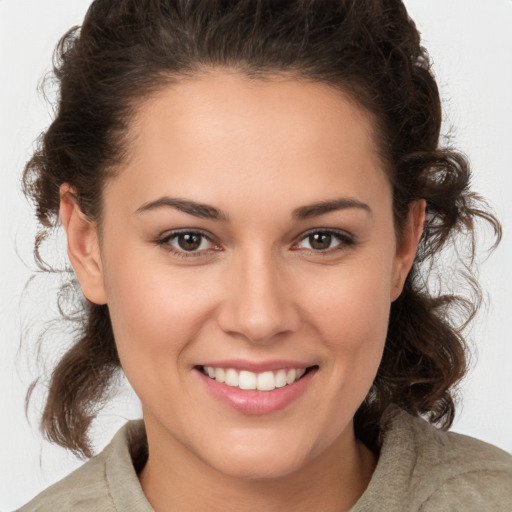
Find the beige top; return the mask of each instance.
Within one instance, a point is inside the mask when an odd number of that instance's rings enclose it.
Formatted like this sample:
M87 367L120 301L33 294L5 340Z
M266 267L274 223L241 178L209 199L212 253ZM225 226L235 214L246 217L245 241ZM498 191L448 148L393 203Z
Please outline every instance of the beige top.
M382 446L378 464L367 489L350 512L441 512L456 511L471 512L512 511L512 456L493 446L463 435L438 431L422 419L415 418L393 406L385 412L382 423ZM143 492L137 476L145 461L147 448L143 421L132 421L121 428L107 447L98 455L59 482L49 488L23 507L19 512L55 512L59 511L88 512L154 512Z

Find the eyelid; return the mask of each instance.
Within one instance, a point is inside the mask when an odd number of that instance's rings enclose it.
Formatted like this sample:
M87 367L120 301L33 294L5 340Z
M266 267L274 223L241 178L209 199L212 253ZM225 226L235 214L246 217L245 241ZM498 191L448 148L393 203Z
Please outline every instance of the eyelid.
M181 228L165 232L156 239L154 243L177 256L183 258L213 256L212 252L217 252L223 250L218 241L216 241L215 237L201 229L191 228ZM326 255L355 246L357 242L354 236L345 230L333 228L312 228L300 234L295 240L292 245L291 250L296 251L303 251L318 255ZM209 242L217 246L212 248L190 251L183 250L171 244L170 240L179 236L181 234L193 234L201 236ZM308 237L317 233L328 234L338 239L339 243L335 246L324 250L319 250L297 247L297 245Z
M354 236L345 230L332 228L314 228L300 234L296 239L296 241L292 244L292 250L301 250L308 251L315 254L327 254L356 245L356 240ZM340 242L337 246L323 250L303 249L299 248L293 249L297 245L308 237L317 233L328 234L337 238Z
M187 251L176 247L170 243L170 240L177 237L182 234L188 234L199 235L209 242L219 246L218 242L216 242L214 237L201 229L189 228L182 228L168 231L166 231L155 240L154 243L162 247L169 252L184 258L204 256L213 251L217 252L222 249L217 248L215 249L205 249L193 251Z
M168 239L181 234L197 234L203 236L209 240L214 239L212 235L202 229L198 228L179 228L177 229L172 229L164 231L158 238L162 240L164 239Z

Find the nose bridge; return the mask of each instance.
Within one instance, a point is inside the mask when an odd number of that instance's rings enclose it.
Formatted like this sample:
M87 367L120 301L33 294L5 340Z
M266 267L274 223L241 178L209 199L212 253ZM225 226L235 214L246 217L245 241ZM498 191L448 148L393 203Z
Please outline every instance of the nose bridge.
M224 331L240 335L253 342L264 342L270 340L277 335L297 330L299 322L299 314L295 307L286 285L286 276L279 257L269 249L255 250L253 245L252 250L238 254L232 263L229 276L230 284L228 288L230 292L223 305L219 320Z

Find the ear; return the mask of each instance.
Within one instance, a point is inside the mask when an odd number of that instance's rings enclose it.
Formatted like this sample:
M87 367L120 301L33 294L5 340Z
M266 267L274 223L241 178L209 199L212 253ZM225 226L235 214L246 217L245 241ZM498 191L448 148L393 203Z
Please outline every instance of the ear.
M105 304L106 300L98 236L96 224L87 218L82 212L73 189L66 183L60 186L60 218L67 237L67 249L69 258L80 283L83 294L90 301L97 304Z
M426 200L417 200L410 203L406 224L403 229L397 244L397 250L394 263L391 301L397 300L402 291L406 278L410 271L413 264L419 242L422 234L425 218Z

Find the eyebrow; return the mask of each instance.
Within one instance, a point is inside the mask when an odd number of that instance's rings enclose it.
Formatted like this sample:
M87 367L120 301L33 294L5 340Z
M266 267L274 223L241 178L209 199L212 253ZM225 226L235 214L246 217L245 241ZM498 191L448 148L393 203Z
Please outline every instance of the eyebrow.
M177 198L173 198L165 196L153 201L145 203L135 211L139 214L165 207L175 209L194 216L207 219L227 222L229 218L228 214L210 205L189 200ZM339 198L320 202L300 207L293 211L292 217L299 220L303 220L322 215L335 211L347 209L360 209L372 215L373 213L369 205L351 198Z
M338 199L328 200L297 208L293 213L293 217L297 219L302 220L326 214L334 211L348 209L359 209L365 211L371 215L373 215L372 210L368 204L359 201L351 198L340 198Z
M184 199L167 197L158 198L160 199L145 203L135 211L139 214L164 207L170 207L194 216L213 220L226 221L228 220L228 215L220 210L210 205Z

